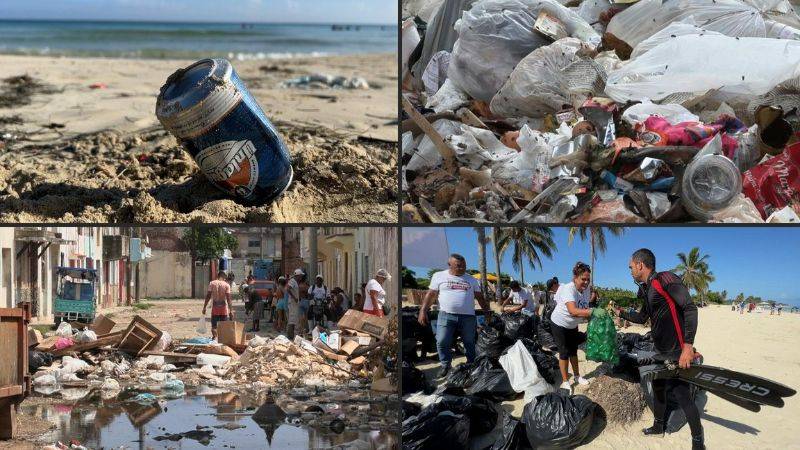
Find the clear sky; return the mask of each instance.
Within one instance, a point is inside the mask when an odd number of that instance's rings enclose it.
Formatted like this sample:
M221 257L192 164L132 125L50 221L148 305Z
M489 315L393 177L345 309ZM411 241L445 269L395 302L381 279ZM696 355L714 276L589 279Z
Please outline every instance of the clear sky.
M208 22L254 22L379 24L397 24L397 3L392 0L183 0L3 0L0 3L0 19L36 19L150 21L183 22L203 21Z
M630 227L619 239L607 233L607 252L596 259L595 281L598 286L623 288L635 291L636 286L631 279L627 265L632 252L642 247L650 248L656 255L658 270L670 270L678 264L677 252L688 253L695 245L705 254L710 254L709 265L716 278L709 288L715 291L727 290L730 298L741 292L771 300L800 305L800 294L797 289L798 269L800 265L800 228L730 227ZM525 283L544 281L555 274L562 281L571 279L571 270L576 261L589 262L589 243L577 240L568 246L568 228L553 227L557 249L552 260L542 259L543 269L534 270L526 265ZM461 253L467 260L468 268L478 269L478 252L476 232L470 227L446 227L446 234L450 252ZM501 262L502 272L512 274L518 280L520 275L512 268L510 250ZM487 270L495 271L494 259L491 246L487 246ZM429 268L409 267L424 277ZM446 261L442 261L441 268L446 268Z

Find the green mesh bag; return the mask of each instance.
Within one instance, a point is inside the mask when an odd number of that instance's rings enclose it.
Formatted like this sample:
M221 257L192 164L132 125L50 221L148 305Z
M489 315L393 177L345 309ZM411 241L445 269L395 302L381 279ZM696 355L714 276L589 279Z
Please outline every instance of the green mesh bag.
M608 362L615 364L619 362L619 358L616 340L616 330L612 318L606 310L594 307L587 331L587 339L585 348L586 358L593 361Z

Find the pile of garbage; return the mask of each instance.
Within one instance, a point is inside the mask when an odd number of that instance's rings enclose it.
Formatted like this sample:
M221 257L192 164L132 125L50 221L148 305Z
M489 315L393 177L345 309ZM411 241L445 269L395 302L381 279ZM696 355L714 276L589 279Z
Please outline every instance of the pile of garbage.
M800 223L800 18L787 0L676 0L665 4L660 0L625 1L597 0L562 2L551 0L403 0L402 182L405 193L404 221L443 222L451 221L617 223L705 222Z
M177 342L170 335L139 316L134 316L124 331L112 332L117 323L99 314L91 324L61 322L56 330L43 337L38 329L29 329L29 367L34 388L39 393L81 398L98 388L104 397L113 398L124 388L136 388L149 394L143 401L155 401L156 397L148 392L160 392L166 396L183 395L184 386L213 386L229 390L241 388L257 391L285 390L303 385L317 387L346 386L353 382L359 386L370 377L376 378L371 389L386 392L396 392L396 384L375 371L373 354L382 353L389 320L350 310L340 320L334 329L315 328L310 341L297 336L293 342L281 335L273 339L244 335L244 324L232 321L219 323L217 341L201 336ZM202 319L198 330L204 326Z

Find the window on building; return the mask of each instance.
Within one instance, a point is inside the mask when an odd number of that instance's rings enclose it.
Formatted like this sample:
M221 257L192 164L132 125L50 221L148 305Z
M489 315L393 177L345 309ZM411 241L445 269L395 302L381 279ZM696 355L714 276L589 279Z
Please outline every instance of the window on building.
M251 248L259 248L261 245L260 240L252 240L252 239L248 241L248 247Z

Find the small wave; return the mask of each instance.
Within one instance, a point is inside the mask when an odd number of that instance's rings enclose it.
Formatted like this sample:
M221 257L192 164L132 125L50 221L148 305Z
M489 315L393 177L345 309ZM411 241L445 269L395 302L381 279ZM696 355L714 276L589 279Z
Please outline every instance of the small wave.
M330 56L334 53L326 52L291 53L287 52L273 52L271 53L258 52L254 53L228 53L228 59L239 61L254 60L277 59L315 58Z

